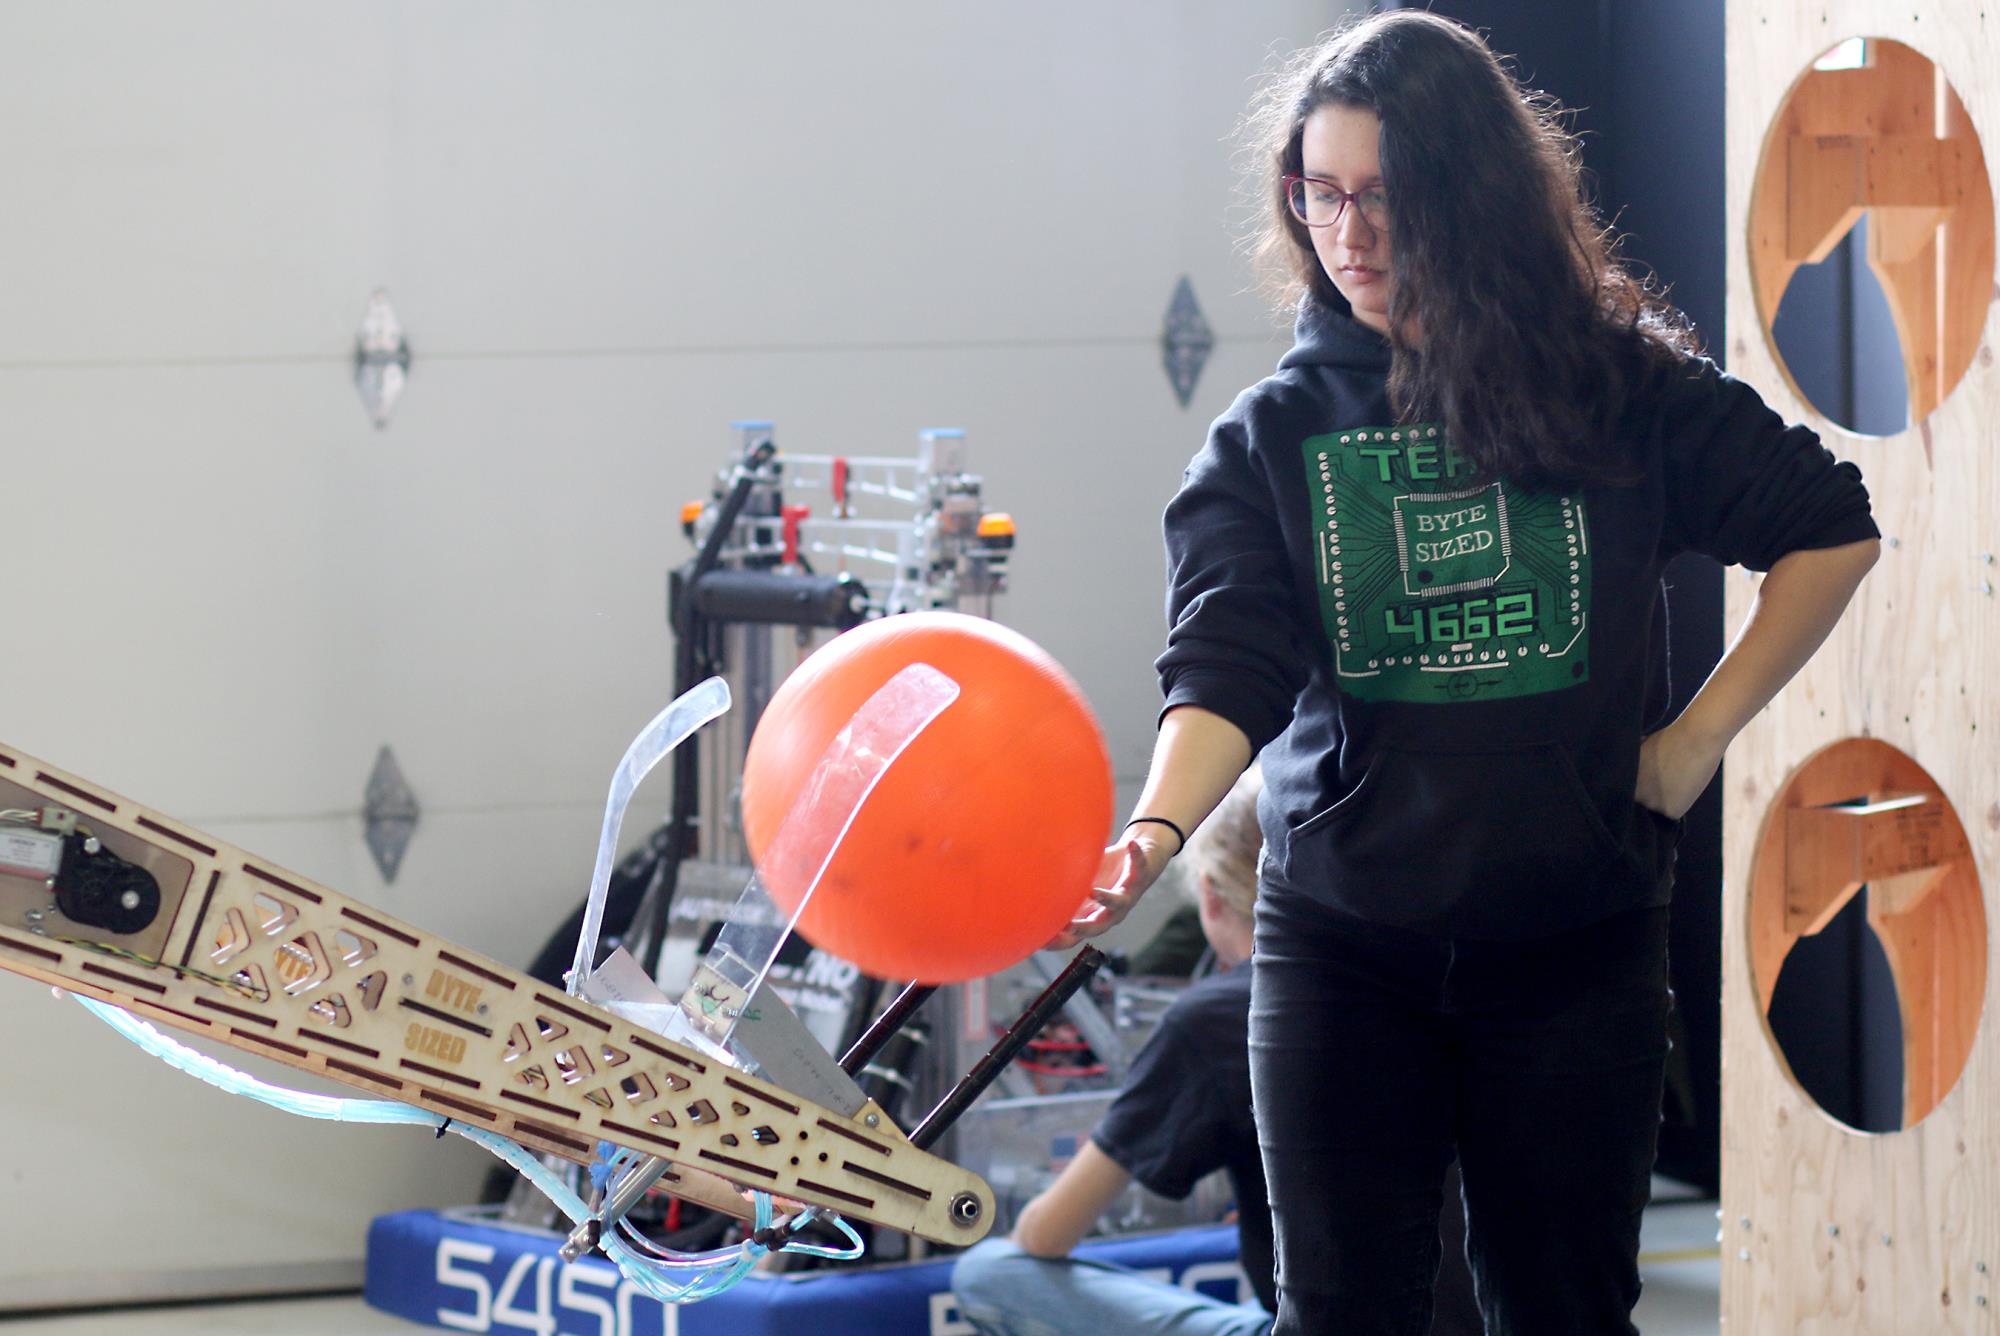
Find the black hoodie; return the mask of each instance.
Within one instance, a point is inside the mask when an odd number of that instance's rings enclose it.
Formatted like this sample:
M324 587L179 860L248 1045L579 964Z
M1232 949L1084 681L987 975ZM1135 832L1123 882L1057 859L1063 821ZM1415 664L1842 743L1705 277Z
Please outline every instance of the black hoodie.
M1385 395L1390 348L1375 332L1309 298L1278 372L1245 391L1216 422L1164 516L1170 576L1167 647L1157 664L1168 709L1195 704L1233 721L1262 752L1265 893L1305 895L1346 914L1444 936L1498 939L1548 934L1669 897L1676 822L1634 803L1641 732L1664 705L1665 638L1659 579L1665 562L1686 549L1763 571L1787 553L1876 537L1861 475L1705 359L1691 359L1641 379L1618 434L1644 472L1637 483L1543 490L1472 482L1434 425L1399 425Z

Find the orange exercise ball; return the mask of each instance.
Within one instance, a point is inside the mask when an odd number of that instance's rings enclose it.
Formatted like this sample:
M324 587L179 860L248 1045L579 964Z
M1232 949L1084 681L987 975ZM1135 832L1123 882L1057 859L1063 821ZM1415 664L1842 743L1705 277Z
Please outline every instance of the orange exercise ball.
M805 939L880 978L945 983L980 977L1016 964L1060 932L1086 897L1110 828L1113 794L1108 755L1095 719L1076 685L1050 655L1017 632L980 618L947 612L915 612L881 618L841 634L806 659L776 691L758 723L745 762L741 805L746 839L773 898L788 915L808 889L810 870L764 858L821 757L866 701L907 665L928 664L956 682L959 694L888 767L860 807L797 925Z

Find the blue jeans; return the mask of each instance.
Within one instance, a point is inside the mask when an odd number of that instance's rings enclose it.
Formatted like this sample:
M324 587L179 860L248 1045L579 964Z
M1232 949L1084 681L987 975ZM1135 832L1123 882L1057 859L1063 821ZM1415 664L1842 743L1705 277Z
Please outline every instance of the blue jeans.
M1636 1258L1659 1121L1667 1037L1666 908L1632 910L1554 937L1512 942L1453 941L1349 919L1296 896L1277 894L1259 902L1250 1037L1254 1102L1274 1216L1281 1335L1422 1336L1431 1326L1442 1182L1455 1150L1462 1172L1472 1276L1488 1336L1628 1336L1640 1284Z
M1273 1317L1255 1302L1235 1306L1114 1266L1076 1258L1044 1259L1029 1255L1008 1240L988 1239L960 1256L951 1277L962 1317L987 1336L1261 1336L1270 1331Z

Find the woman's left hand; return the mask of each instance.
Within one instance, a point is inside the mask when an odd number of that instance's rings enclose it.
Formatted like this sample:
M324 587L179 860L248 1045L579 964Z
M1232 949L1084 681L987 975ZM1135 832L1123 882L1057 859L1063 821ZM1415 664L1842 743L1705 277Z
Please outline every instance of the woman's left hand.
M1635 802L1674 820L1684 817L1718 770L1725 747L1694 736L1678 721L1644 738L1640 747Z

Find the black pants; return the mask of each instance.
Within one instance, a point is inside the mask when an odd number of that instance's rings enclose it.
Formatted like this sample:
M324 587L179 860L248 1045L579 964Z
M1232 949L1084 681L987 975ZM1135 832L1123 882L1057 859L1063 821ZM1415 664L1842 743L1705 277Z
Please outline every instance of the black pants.
M1275 1223L1280 1307L1275 1334L1424 1336L1431 1324L1442 1181L1455 1148L1462 1170L1469 1258L1487 1331L1495 1336L1610 1336L1636 1332L1628 1317L1639 1291L1636 1257L1659 1125L1669 1004L1666 907L1630 911L1562 935L1520 942L1454 942L1341 917L1294 895L1277 893L1259 901L1250 1036L1254 1102Z

